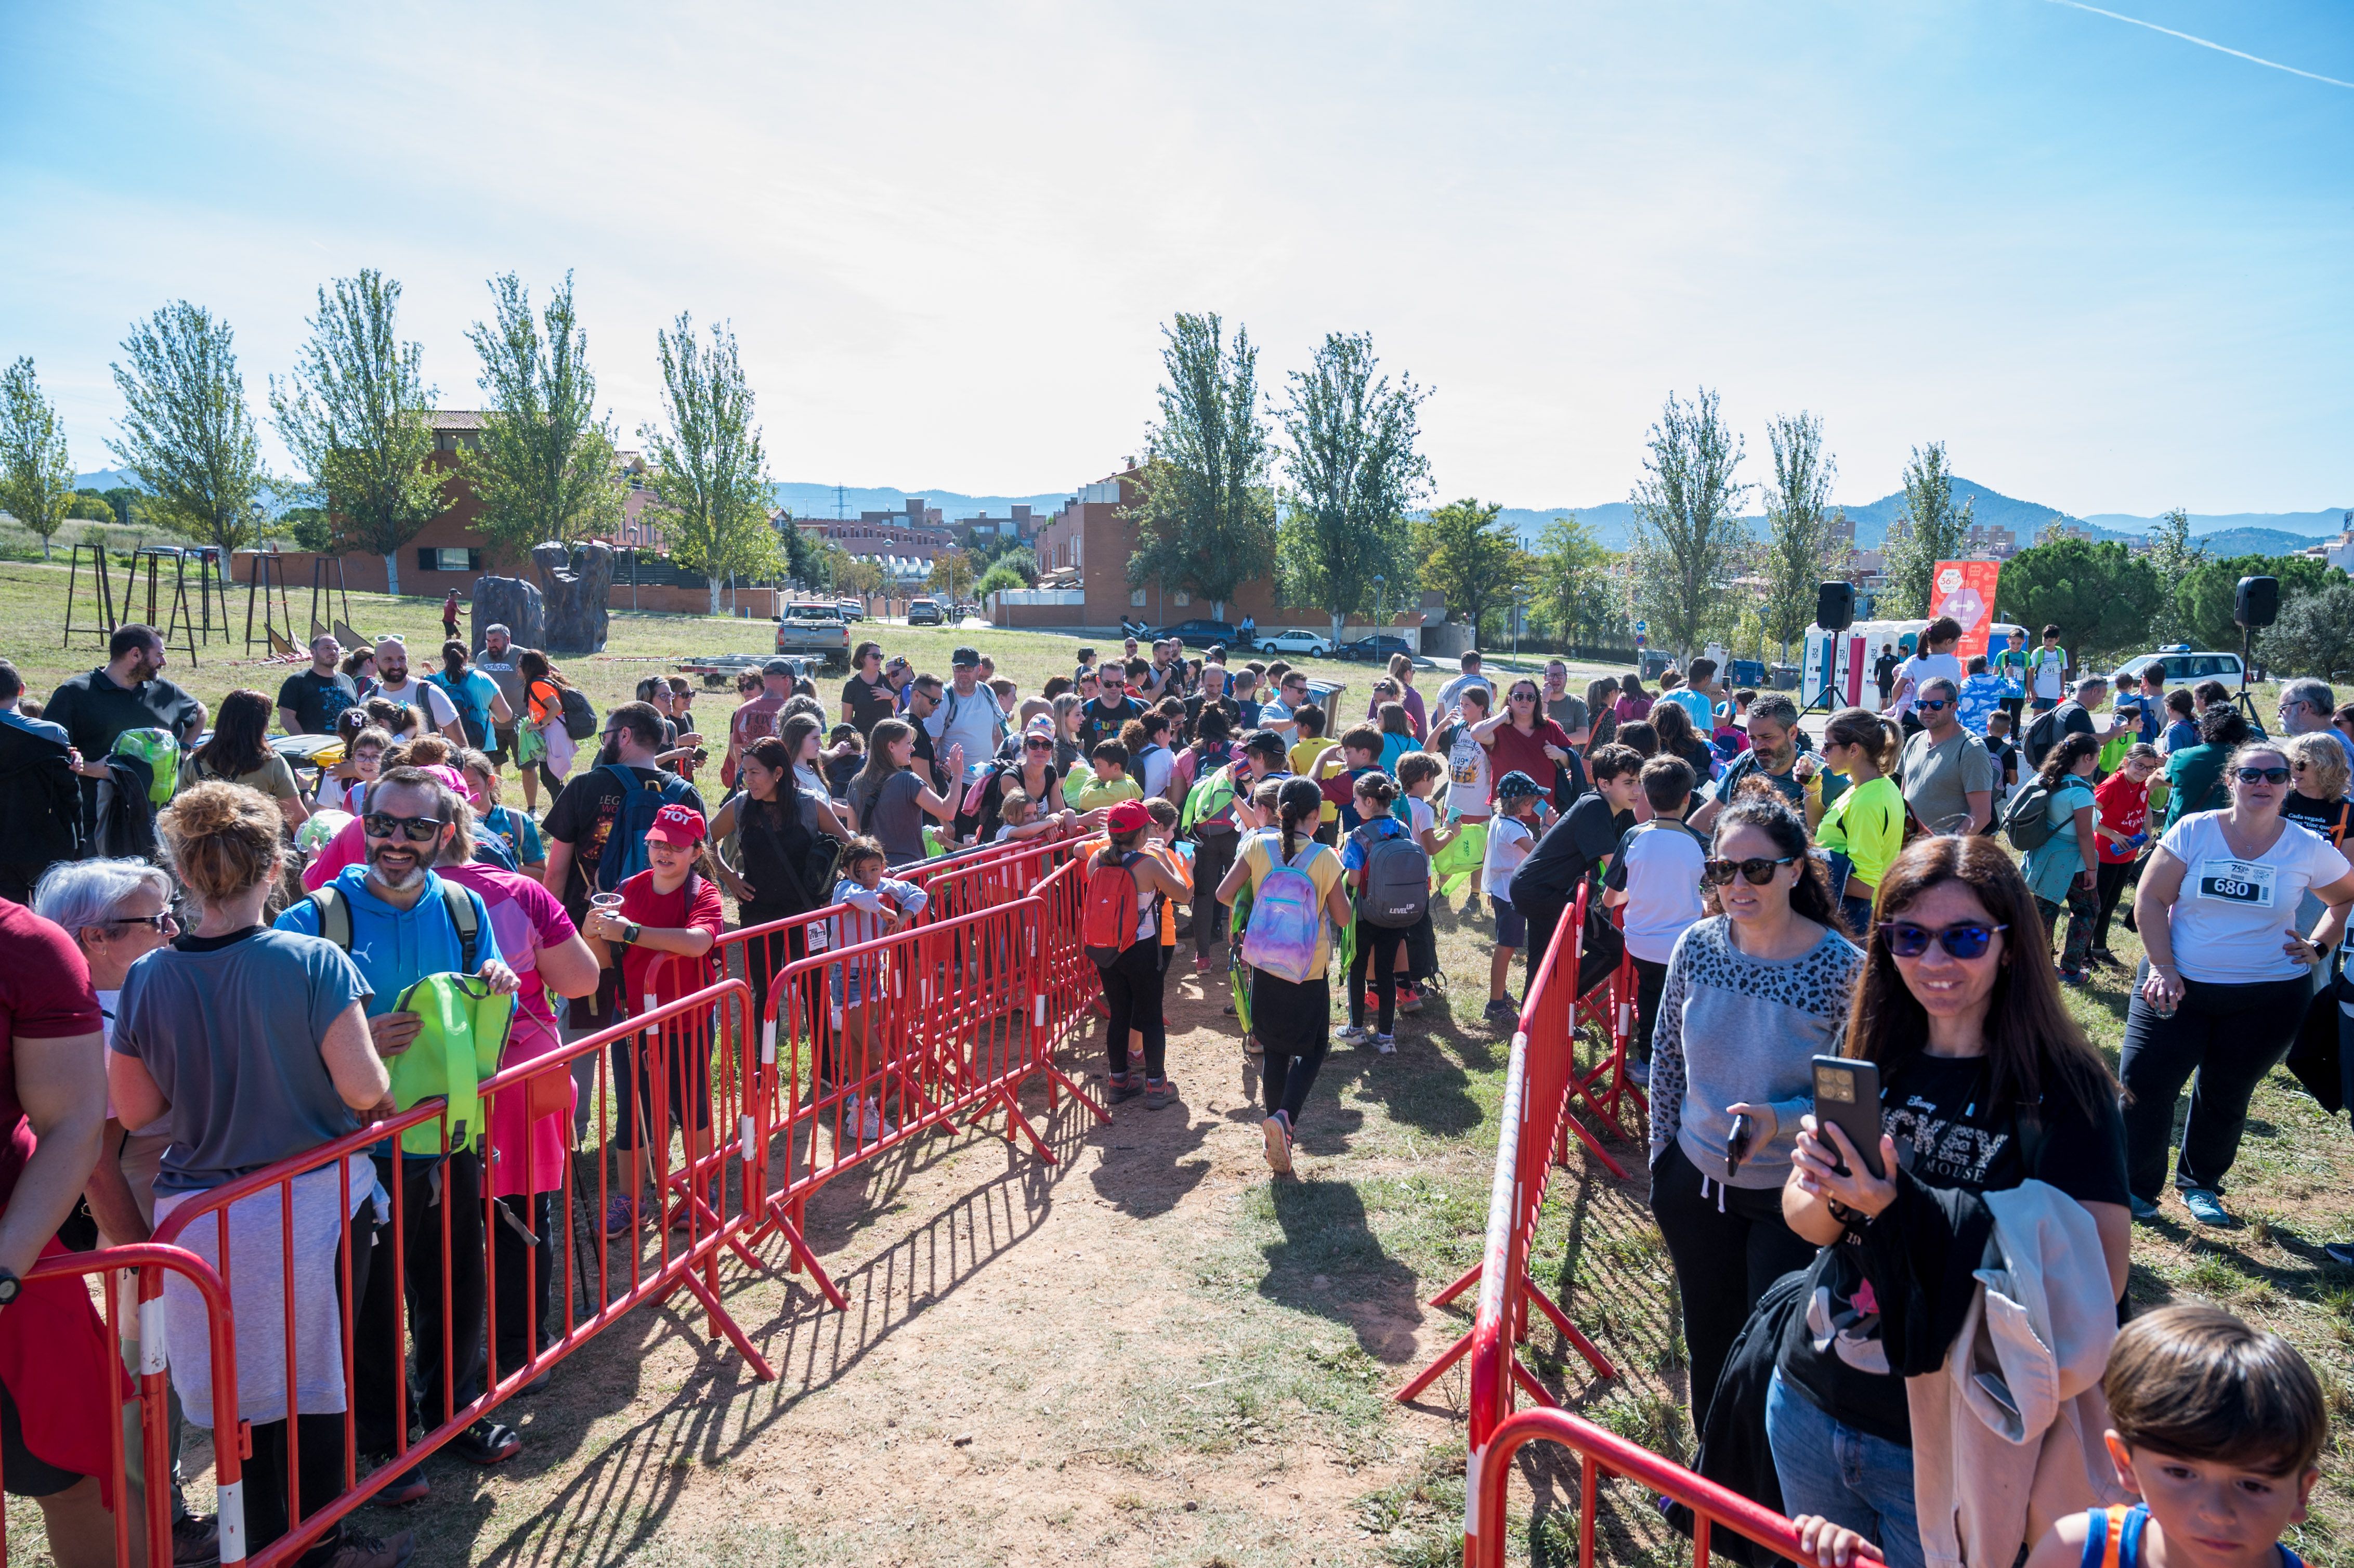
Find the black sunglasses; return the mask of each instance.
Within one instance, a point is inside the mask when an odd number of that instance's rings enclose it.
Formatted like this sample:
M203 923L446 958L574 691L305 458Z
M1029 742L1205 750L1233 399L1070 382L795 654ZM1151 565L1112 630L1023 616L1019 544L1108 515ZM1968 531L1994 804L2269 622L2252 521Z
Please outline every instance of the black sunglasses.
M2234 770L2234 776L2241 783L2254 783L2260 781L2279 785L2288 782L2291 777L2290 769L2284 767L2267 768L2242 767Z
M1917 958L1925 952L1933 938L1952 958L1972 960L1985 955L1995 934L2007 929L2007 925L1978 922L1960 922L1935 930L1913 922L1884 921L1879 927L1890 953L1898 958Z
M1737 874L1746 879L1752 885L1764 886L1772 881L1779 867L1792 863L1795 857L1773 858L1753 857L1737 862L1724 859L1707 859L1703 864L1703 877L1712 885L1729 885Z
M1925 711L1942 711L1949 705L1948 701L1943 699L1932 700L1925 699L1916 702L1916 708Z
M1023 745L1025 749L1051 750L1054 743L1050 738L1034 736L1024 740Z
M152 927L159 932L179 928L182 923L176 914L167 911L157 915L142 916L115 916L111 923L119 925L129 925L135 924Z
M389 840L398 834L411 842L421 843L436 841L446 825L439 817L422 816L398 817L381 812L371 812L363 817L364 834L370 838Z

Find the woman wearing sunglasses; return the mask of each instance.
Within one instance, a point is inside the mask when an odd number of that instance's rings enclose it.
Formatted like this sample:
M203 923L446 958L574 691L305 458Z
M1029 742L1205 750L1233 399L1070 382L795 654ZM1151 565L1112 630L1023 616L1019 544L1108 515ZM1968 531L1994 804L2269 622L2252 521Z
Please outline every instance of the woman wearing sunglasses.
M1815 839L1831 856L1829 882L1838 894L1844 928L1860 942L1869 935L1877 889L1903 846L1906 809L1903 795L1890 775L1900 751L1901 733L1893 722L1857 706L1839 711L1825 726L1822 762L1845 779L1848 786L1821 809ZM1819 773L1808 781L1819 800L1822 790Z
M2078 988L2088 983L2094 925L2098 914L2096 839L2094 826L2097 805L2091 783L2103 743L2091 735L2073 734L2050 749L2038 772L2038 782L2047 795L2043 819L2049 836L2029 853L2024 868L2042 924L2046 951L2064 908L2067 923L2058 978L2062 984Z
M1471 725L1470 733L1487 751L1490 779L1498 779L1516 770L1549 785L1558 768L1575 767L1568 736L1543 713L1538 683L1526 677L1515 679L1508 689L1501 711ZM1583 773L1578 774L1572 795L1583 792Z
M2064 1007L2049 962L2033 940L2041 927L2031 893L2007 851L1990 836L1924 838L1902 853L1881 887L1878 916L1840 1054L1878 1065L1883 1133L1876 1154L1888 1178L1874 1178L1840 1129L1802 1116L1782 1208L1794 1230L1822 1247L1783 1334L1766 1403L1766 1427L1786 1513L1822 1518L1875 1541L1892 1568L1916 1568L1925 1561L1915 1513L1911 1423L1904 1376L1937 1369L1903 1363L1920 1334L1882 1337L1883 1313L1911 1303L1882 1299L1946 1268L1951 1237L1907 1220L1937 1202L1928 1190L1983 1193L2042 1181L2081 1203L2096 1224L2112 1292L2123 1297L2131 1234L2115 1083Z
M2196 1073L2174 1179L2185 1207L2204 1225L2235 1225L2220 1199L2222 1179L2233 1163L2253 1086L2284 1057L2303 1021L2311 991L2311 971L2337 945L2354 898L2354 867L2328 841L2281 816L2293 776L2286 751L2277 743L2256 740L2238 747L2225 769L2230 808L2189 815L2168 829L2144 871L2134 908L2147 958L2127 1016L2119 1071L2130 1097L2125 1112L2134 1213L2144 1219L2157 1215L2177 1096ZM2307 890L2327 907L2310 932L2299 930L2296 916Z
M1759 1297L1775 1278L1808 1266L1816 1248L1785 1223L1780 1198L1801 1116L1810 1106L1810 1058L1838 1049L1862 955L1840 934L1825 874L1809 854L1803 821L1762 782L1720 814L1702 876L1724 912L1688 927L1671 952L1653 1038L1650 1201L1676 1271L1691 1372L1690 1385L1694 1429L1703 1432L1721 1369Z

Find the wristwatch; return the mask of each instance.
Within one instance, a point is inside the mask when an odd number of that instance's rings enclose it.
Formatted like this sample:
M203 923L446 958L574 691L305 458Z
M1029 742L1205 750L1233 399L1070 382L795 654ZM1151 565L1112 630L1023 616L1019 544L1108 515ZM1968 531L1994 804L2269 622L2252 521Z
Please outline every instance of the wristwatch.
M4 1308L13 1303L22 1290L22 1281L14 1273L0 1267L0 1308Z
M642 927L640 924L634 922L625 923L622 938L625 945L635 945L640 939Z

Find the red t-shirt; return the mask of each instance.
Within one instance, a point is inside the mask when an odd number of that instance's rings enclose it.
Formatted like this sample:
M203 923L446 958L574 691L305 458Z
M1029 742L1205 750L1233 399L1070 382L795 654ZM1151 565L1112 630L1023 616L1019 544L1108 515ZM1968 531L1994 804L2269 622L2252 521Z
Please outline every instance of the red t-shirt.
M2147 819L2148 780L2137 784L2121 770L2103 781L2094 791L2101 825L2128 837L2143 832ZM2098 862L2114 864L2127 863L2137 858L2139 849L2116 844L2095 834Z
M717 937L724 931L724 913L719 887L710 879L695 873L673 894L662 895L653 888L654 873L650 869L625 880L620 886L623 918L642 926L672 928L699 927ZM648 974L663 959L652 988L659 1006L708 984L714 969L709 956L699 961L655 952L640 946L624 948L622 959L625 993L632 1009L642 1009Z
M20 905L0 899L0 1211L4 1209L37 1141L16 1093L14 1053L16 1041L60 1039L101 1033L102 1019L82 953L63 929Z
M1519 770L1549 793L1553 786L1554 763L1543 749L1548 744L1566 752L1571 748L1568 736L1551 718L1538 719L1532 731L1524 735L1508 721L1498 728L1485 744L1489 752L1492 781L1500 782L1509 771Z

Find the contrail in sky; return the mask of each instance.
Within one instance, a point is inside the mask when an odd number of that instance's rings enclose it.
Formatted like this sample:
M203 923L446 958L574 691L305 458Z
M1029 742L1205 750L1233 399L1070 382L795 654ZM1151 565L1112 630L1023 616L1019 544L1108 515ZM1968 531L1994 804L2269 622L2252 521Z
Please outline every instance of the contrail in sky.
M2048 2L2137 26L2263 66L2339 88L2354 90L2354 81L2342 80L2246 53L2211 40L2075 0L2050 0Z

